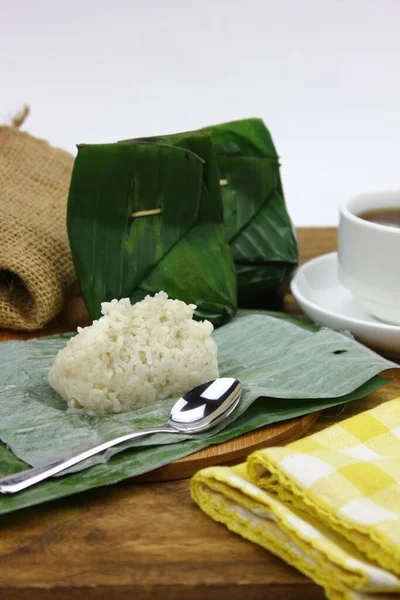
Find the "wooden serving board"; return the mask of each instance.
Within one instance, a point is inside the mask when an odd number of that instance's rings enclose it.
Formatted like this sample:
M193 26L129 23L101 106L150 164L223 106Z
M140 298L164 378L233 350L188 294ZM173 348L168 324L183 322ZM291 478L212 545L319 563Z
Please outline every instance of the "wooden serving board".
M227 465L241 462L252 452L258 449L292 441L301 437L311 428L318 418L320 413L316 412L298 418L292 419L267 426L243 435L224 443L214 445L145 474L135 478L135 481L146 482L156 482L183 479L190 477L201 468L216 465Z

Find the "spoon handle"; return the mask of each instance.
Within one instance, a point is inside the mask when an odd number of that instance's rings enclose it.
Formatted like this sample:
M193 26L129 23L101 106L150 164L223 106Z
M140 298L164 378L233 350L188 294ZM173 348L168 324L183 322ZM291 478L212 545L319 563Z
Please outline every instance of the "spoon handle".
M92 447L84 451L78 452L66 458L55 461L47 465L39 467L35 467L18 473L0 478L0 494L12 494L16 493L65 470L72 466L108 449L137 438L155 433L177 433L177 430L167 426L163 426L139 431L115 438L111 440Z

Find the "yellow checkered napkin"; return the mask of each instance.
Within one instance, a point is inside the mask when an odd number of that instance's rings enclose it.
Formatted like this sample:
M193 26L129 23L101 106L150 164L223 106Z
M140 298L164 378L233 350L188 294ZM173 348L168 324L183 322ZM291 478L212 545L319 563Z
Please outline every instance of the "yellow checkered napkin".
M196 503L214 519L223 523L231 530L268 549L303 572L325 588L327 597L333 600L359 600L393 598L393 593L400 593L400 397L284 447L269 448L250 455L246 463L235 467L211 467L200 471L192 478L192 496Z

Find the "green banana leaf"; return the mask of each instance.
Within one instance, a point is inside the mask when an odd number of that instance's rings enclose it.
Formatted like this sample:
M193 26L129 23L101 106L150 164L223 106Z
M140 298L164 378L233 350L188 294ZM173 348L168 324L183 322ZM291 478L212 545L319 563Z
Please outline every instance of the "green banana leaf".
M71 250L82 294L92 319L99 318L101 302L116 298L129 297L133 303L163 289L169 296L197 305L196 317L209 320L216 325L224 323L235 314L237 301L235 269L223 226L223 210L218 180L215 153L208 133L197 133L187 139L187 148L172 147L164 143L144 143L85 145L79 147L73 170L68 203L67 222ZM148 216L132 216L132 214L160 208L161 213Z
M88 489L116 482L151 470L215 443L219 443L268 424L355 400L375 390L388 381L375 374L398 365L379 356L356 342L350 336L323 329L314 332L290 322L266 315L248 314L234 319L214 332L219 351L220 375L240 377L244 389L239 409L225 422L210 432L188 439L183 435L160 434L138 440L122 452L120 447L76 466L69 474L38 485L15 496L0 497L0 514ZM0 476L22 470L29 464L38 465L46 463L104 440L144 427L155 426L165 422L174 399L121 414L90 418L66 413L66 404L47 384L47 375L58 350L64 346L69 336L63 335L24 342L15 341L0 343L0 438L8 447L0 446Z
M224 207L224 219L228 240L231 247L236 267L238 285L239 301L240 306L255 306L261 303L267 304L268 291L276 291L282 283L290 277L298 262L298 250L295 232L286 207L280 175L278 157L270 133L261 119L248 119L209 127L217 158Z
M209 132L216 153L224 210L224 221L227 238L231 248L235 263L238 284L239 306L261 307L268 305L271 296L275 298L276 293L293 272L298 262L298 251L295 231L286 208L279 168L279 160L270 133L261 119L246 119L209 127L199 131ZM149 141L156 140L179 146L185 145L185 138L192 136L192 132L141 139Z

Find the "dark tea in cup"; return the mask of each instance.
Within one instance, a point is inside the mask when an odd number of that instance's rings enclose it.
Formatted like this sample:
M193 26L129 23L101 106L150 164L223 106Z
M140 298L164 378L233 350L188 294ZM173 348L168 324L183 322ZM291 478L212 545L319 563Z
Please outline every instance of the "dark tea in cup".
M375 223L387 226L400 228L400 207L392 207L388 208L382 208L364 211L356 215L362 219Z

